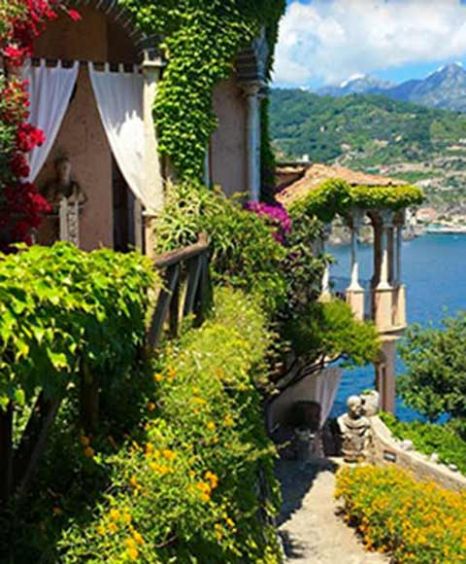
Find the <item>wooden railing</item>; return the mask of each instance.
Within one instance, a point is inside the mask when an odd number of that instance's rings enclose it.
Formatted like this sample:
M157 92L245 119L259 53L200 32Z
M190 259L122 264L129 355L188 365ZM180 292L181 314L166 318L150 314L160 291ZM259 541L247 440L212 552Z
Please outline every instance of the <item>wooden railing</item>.
M181 320L193 315L195 326L200 326L212 302L212 291L209 272L209 263L210 255L208 238L205 234L201 234L197 243L179 250L167 253L155 259L155 267L162 273L163 285L159 295L148 333L147 344L150 351L159 345L165 330L170 338L177 337Z

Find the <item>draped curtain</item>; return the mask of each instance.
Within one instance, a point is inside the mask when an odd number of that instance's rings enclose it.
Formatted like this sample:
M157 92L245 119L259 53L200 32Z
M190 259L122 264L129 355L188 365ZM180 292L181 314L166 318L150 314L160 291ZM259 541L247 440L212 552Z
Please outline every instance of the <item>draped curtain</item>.
M64 68L59 60L57 67L47 67L43 59L38 67L29 64L24 68L23 75L28 84L28 92L30 100L30 111L29 122L43 131L46 139L42 145L33 149L29 156L30 174L28 178L30 182L34 182L46 161L56 139L68 107L76 83L79 70L79 63L75 62L71 68Z
M134 194L149 211L158 200L158 195L151 186L144 183L145 159L145 132L143 114L143 92L144 80L142 74L135 72L112 72L106 64L104 71L95 70L94 65L90 62L89 69L92 84L102 122L114 156L127 183ZM153 156L155 162L156 156L155 152Z

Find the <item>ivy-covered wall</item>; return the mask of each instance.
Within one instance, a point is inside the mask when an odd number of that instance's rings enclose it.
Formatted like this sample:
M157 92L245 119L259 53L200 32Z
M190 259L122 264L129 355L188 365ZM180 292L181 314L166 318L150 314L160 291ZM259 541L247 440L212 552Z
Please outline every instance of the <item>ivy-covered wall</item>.
M138 26L149 36L159 34L163 36L162 50L169 61L155 101L155 116L161 154L169 157L179 178L183 180L200 180L204 171L205 151L217 123L212 107L212 95L214 87L219 81L228 77L232 71L236 55L253 41L264 27L273 53L279 21L286 7L286 0L259 0L252 2L245 0L162 0L155 3L150 0L120 0L120 4L132 13Z

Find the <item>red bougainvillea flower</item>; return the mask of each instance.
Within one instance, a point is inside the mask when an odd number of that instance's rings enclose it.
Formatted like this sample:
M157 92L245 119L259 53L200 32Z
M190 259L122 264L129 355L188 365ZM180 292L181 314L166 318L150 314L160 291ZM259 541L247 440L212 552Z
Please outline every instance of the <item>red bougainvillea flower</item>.
M27 122L29 104L26 83L18 78L18 73L10 73L8 79L0 75L0 128L7 139L11 139L10 145L2 146L3 159L0 164L0 244L3 250L8 250L10 243L19 241L32 242L31 231L39 226L43 214L50 211L50 206L34 185L22 180L30 174L26 154L45 141L44 133ZM61 0L14 0L2 15L0 42L0 54L4 56L5 68L12 70L20 68L28 57L33 56L33 42L43 31L46 23L57 18L60 10L67 14L74 21L78 21L81 15L75 10L66 8Z
M75 22L79 21L81 20L81 16L79 12L73 9L68 9L67 12L70 18Z

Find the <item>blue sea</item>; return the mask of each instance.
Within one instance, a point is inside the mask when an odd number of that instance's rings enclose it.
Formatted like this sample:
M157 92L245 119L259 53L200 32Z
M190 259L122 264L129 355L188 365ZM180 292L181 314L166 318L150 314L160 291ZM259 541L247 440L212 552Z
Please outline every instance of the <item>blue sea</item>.
M431 322L438 326L445 315L453 315L460 310L466 310L466 234L428 234L403 243L402 254L402 279L407 287L407 314L409 323L419 323L425 325ZM345 371L332 414L335 417L345 411L346 398L353 393L357 393L374 386L374 368L366 368ZM328 248L337 261L332 267L332 275L339 277L350 277L350 249L348 245ZM360 260L360 279L369 279L372 275L372 246L362 245L359 252ZM403 420L411 420L419 417L414 411L408 408L398 399L397 404L397 415ZM403 369L402 362L397 360L397 372L401 373Z

